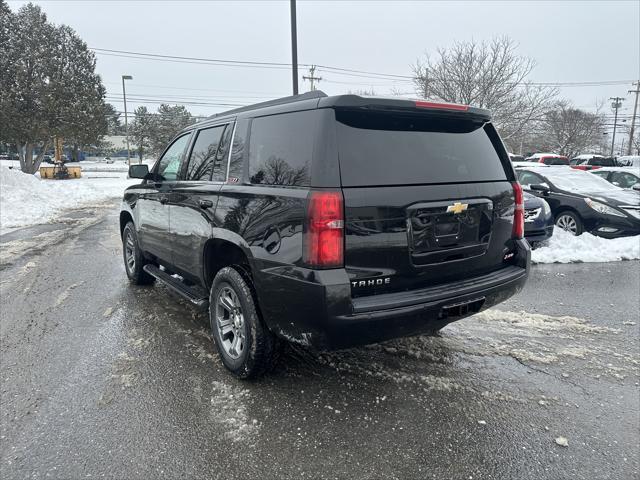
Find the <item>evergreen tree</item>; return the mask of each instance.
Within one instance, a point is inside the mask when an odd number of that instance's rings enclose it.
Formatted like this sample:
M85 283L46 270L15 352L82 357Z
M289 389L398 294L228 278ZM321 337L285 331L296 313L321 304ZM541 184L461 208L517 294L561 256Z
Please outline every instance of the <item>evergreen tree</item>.
M140 106L134 111L135 117L129 128L130 136L133 142L138 147L138 155L141 162L145 152L150 146L150 138L154 124L154 119L152 114L144 106Z
M95 72L95 56L70 27L64 25L57 27L47 21L47 17L38 6L28 3L13 14L4 2L0 3L0 65L2 72L0 83L0 140L17 144L22 170L28 173L36 173L45 151L52 145L52 137L58 136L78 147L89 144L95 144L107 131L107 117L109 111L104 101L105 89L99 76ZM41 154L33 159L34 146L41 146Z
M186 107L177 105L173 106L162 104L158 109L157 114L153 117L152 126L150 137L150 143L151 151L157 155L161 154L168 144L171 139L181 130L187 126L193 124L195 121L189 112Z

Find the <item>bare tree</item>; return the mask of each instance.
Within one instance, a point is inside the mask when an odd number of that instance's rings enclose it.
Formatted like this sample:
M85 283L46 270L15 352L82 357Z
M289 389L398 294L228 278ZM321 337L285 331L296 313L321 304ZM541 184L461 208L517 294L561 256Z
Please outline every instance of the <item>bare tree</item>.
M471 105L488 109L492 112L494 122L504 139L517 135L533 120L542 116L557 93L556 89L533 84L527 80L535 65L534 60L516 54L517 44L508 37L498 37L489 42L456 42L449 49L438 48L436 58L425 57L413 66L415 87L418 94L424 98Z
M640 129L636 123L633 137L629 139L630 135L630 125L624 125L622 129L622 133L627 141L631 140L631 155L640 155ZM622 153L626 155L626 152Z
M599 109L594 114L574 107L567 101L558 101L551 110L546 113L541 121L537 123L536 133L535 137L539 148L546 151L552 151L566 156L570 158L581 153L598 152L602 151L603 139L604 119Z

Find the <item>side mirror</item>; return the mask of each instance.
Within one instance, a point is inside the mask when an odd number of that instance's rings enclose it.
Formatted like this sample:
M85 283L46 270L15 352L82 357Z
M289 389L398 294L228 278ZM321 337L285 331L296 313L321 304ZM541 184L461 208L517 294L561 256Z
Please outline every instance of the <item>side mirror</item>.
M632 188L633 190L640 191L640 182L636 183L632 186Z
M128 175L129 178L136 179L144 179L148 176L149 172L149 167L145 164L138 164L134 165L130 165Z
M530 186L530 190L534 191L543 192L541 193L547 194L550 192L550 188L546 185L542 184L533 184L531 185Z
M612 182L612 184L619 187L620 186L619 182Z

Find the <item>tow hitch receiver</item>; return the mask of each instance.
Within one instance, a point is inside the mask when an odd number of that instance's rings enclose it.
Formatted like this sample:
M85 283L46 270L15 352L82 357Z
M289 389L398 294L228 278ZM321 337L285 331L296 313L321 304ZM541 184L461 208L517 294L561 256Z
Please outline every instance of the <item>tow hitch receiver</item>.
M439 313L439 319L445 319L465 316L471 314L479 312L485 301L485 296L480 298L478 298L444 306Z

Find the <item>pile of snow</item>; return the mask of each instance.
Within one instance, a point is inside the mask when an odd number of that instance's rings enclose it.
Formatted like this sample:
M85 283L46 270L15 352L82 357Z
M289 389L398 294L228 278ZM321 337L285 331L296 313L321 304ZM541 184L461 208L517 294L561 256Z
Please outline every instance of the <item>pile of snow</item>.
M606 239L587 233L578 236L574 236L559 228L555 228L553 235L545 246L532 251L532 263L567 263L590 262L607 262L640 259L640 236L626 237L614 239Z
M0 232L4 233L8 230L13 228L50 222L65 209L74 208L103 203L110 199L121 198L126 187L140 181L126 179L126 173L116 172L105 174L84 174L81 179L59 180L42 180L36 176L22 173L18 168L9 169L5 166L0 165Z

